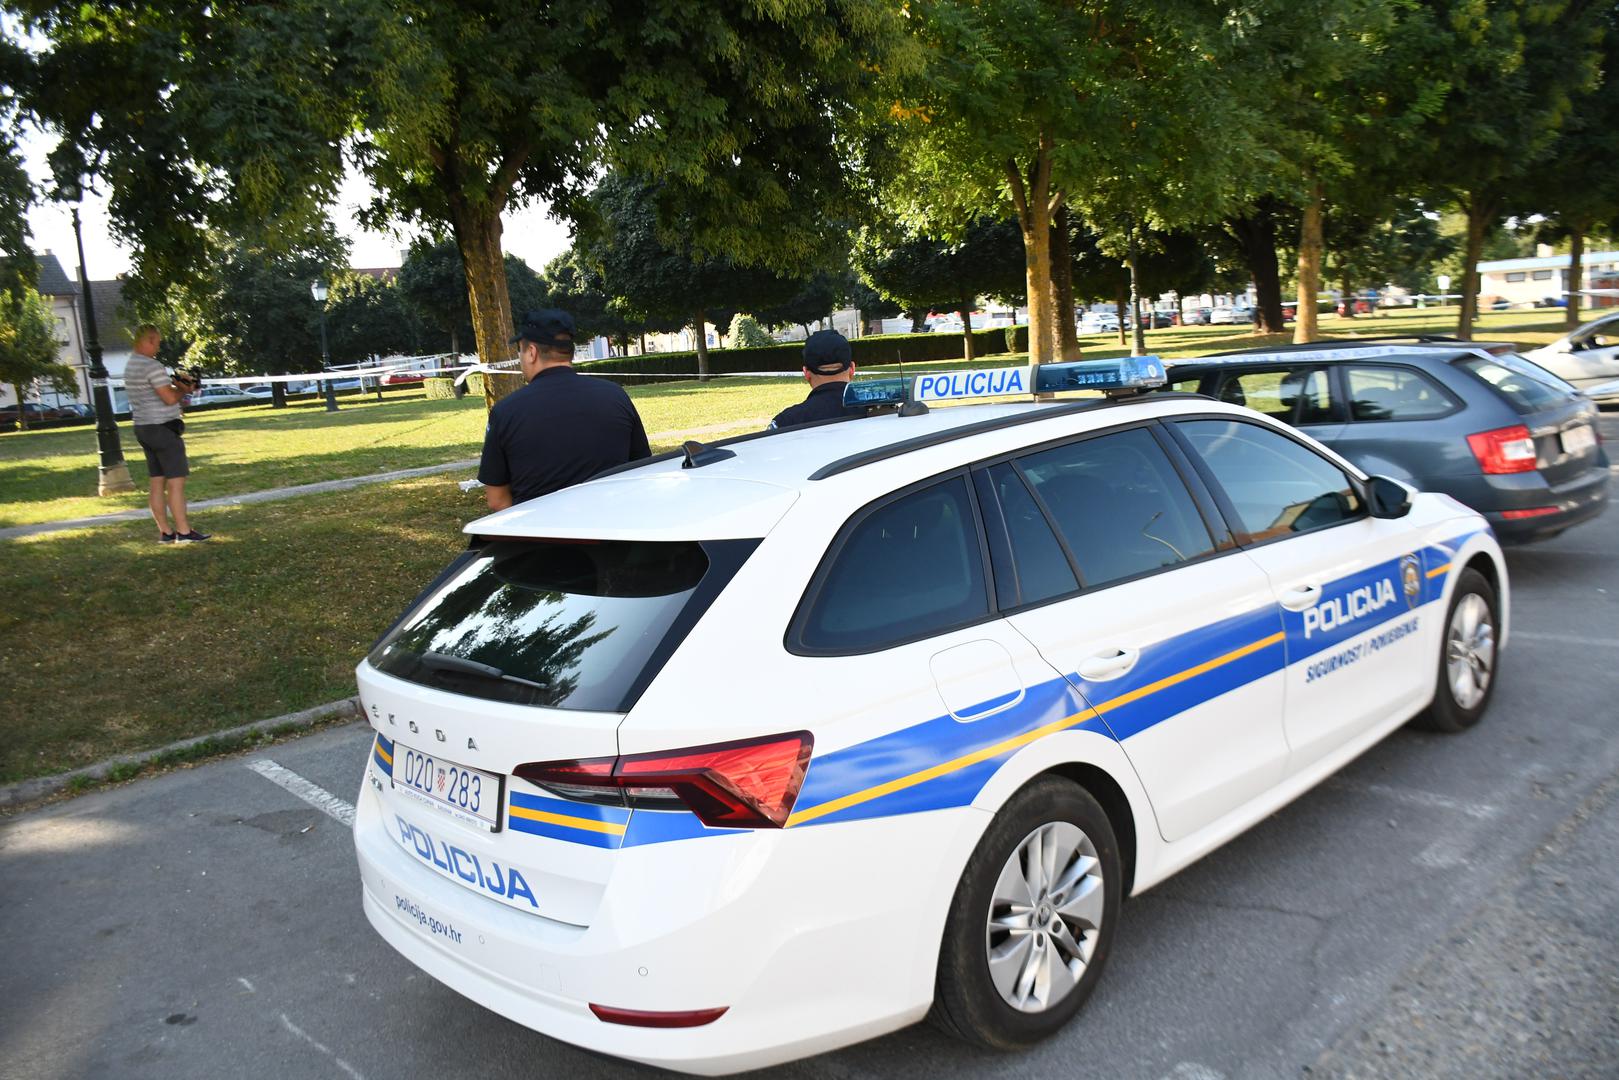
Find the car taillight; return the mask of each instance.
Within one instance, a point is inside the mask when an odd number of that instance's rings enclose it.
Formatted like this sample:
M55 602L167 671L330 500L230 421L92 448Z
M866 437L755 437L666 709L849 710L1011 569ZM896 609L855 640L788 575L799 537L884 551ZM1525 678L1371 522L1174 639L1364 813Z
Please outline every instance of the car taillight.
M1467 442L1485 474L1508 474L1532 471L1536 468L1536 451L1534 441L1528 429L1523 424L1467 435Z
M670 751L583 760L527 763L513 768L513 774L565 797L594 802L610 801L666 809L684 804L708 826L738 828L782 828L801 788L814 742L809 732L802 731L753 739Z
M1554 506L1523 509L1506 510L1502 512L1503 519L1518 520L1555 514L1559 512L1559 508Z

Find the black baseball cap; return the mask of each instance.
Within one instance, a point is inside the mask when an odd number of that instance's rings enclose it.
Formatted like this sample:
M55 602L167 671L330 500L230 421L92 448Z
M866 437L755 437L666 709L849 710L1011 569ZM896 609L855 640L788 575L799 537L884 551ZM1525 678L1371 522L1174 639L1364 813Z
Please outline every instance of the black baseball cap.
M516 336L511 339L511 343L528 341L547 346L572 349L574 345L575 324L571 314L559 309L535 309L524 314L518 324Z
M814 374L828 376L840 374L848 370L852 364L852 353L849 341L840 333L834 330L821 330L810 335L805 344L803 359L804 367Z

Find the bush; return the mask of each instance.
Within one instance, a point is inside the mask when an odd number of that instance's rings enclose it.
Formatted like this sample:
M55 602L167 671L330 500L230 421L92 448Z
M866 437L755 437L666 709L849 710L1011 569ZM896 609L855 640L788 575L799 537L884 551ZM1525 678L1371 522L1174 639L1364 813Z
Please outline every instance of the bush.
M427 398L442 400L455 398L454 379L449 377L436 376L423 379Z
M923 333L919 334L872 336L851 341L852 358L857 365L912 364L962 359L964 340L960 333ZM678 375L697 378L696 352L677 352L609 359L579 365L581 369L596 374L614 374L616 381L624 385L669 381L661 378L637 378L643 375ZM735 374L753 372L796 372L802 369L802 342L751 348L709 349L709 367L711 374ZM1010 331L995 329L974 332L975 352L980 356L1007 353ZM1022 340L1026 349L1026 328L1010 328L1023 330Z
M777 343L764 330L752 315L737 312L731 321L727 337L732 348L748 348L767 347Z

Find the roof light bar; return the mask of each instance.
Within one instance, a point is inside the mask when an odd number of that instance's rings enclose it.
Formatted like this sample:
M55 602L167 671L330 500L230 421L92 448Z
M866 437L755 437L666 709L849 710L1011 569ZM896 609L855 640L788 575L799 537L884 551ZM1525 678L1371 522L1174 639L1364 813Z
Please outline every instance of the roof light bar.
M1127 393L1164 386L1166 379L1164 362L1155 355L1114 359L1012 367L971 369L900 377L890 377L849 382L844 393L844 405L852 407L892 406L1086 390L1110 393Z
M1164 362L1156 355L1041 365L1035 369L1034 392L1043 394L1077 390L1136 391L1160 387L1167 383Z

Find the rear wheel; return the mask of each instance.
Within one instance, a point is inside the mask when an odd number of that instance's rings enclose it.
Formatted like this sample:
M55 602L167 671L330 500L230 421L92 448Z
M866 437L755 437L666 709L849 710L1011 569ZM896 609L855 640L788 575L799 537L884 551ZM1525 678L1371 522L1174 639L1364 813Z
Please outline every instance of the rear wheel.
M1419 719L1423 727L1446 733L1458 733L1472 727L1481 718L1493 693L1498 657L1496 643L1499 624L1498 601L1493 588L1480 572L1469 568L1461 571L1447 614L1439 658L1438 683L1433 701Z
M1014 1049L1028 1046L1056 1032L1079 1010L1100 976L1108 954L1121 897L1122 869L1113 830L1099 803L1077 784L1055 777L1043 777L1020 790L997 815L967 863L952 903L941 947L933 1021L950 1034L989 1048Z

